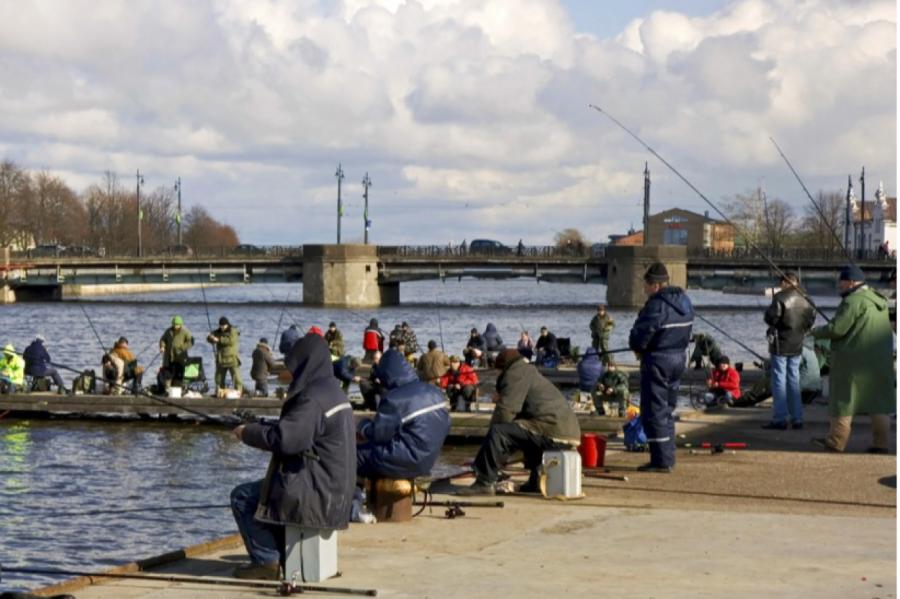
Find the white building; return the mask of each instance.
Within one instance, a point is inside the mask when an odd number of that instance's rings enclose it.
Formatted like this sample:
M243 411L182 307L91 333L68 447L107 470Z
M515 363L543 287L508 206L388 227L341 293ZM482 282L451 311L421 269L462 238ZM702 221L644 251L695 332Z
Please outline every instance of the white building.
M864 218L860 213L860 201L852 196L853 228L850 241L853 248L862 248L869 251L877 251L882 244L887 242L886 248L891 252L895 252L897 247L896 209L897 197L886 197L883 188L883 183L880 183L873 201L866 202Z

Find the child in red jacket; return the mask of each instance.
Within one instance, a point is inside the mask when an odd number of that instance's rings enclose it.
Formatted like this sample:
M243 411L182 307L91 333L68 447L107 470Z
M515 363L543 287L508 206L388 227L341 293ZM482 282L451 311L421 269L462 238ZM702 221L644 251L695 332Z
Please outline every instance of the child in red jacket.
M736 399L740 398L741 394L740 385L740 375L730 364L730 359L726 356L722 355L716 363L715 368L712 372L707 380L708 391L705 395L707 407L713 407L724 404L731 406Z
M476 400L479 381L476 373L469 364L462 363L458 356L450 356L450 368L439 380L440 387L446 391L452 411L456 411L461 406L467 412L471 411L471 405Z

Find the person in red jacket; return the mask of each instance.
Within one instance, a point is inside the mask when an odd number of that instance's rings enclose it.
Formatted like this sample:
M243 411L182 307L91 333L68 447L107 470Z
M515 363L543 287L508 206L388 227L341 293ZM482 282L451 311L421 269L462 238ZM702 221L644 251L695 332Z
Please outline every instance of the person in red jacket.
M439 380L440 387L446 391L452 411L456 411L460 401L464 402L464 408L466 412L471 411L471 404L476 400L477 388L479 381L476 373L470 365L462 363L458 356L450 356L450 368Z
M363 343L363 348L365 352L363 363L371 364L376 353L382 353L384 350L384 341L385 337L384 333L379 327L377 319L372 318L368 326L364 332Z
M740 375L730 364L730 359L726 356L722 355L716 363L715 369L712 372L707 380L708 391L705 396L707 407L713 407L724 404L731 406L736 399L740 398L741 394L740 385Z

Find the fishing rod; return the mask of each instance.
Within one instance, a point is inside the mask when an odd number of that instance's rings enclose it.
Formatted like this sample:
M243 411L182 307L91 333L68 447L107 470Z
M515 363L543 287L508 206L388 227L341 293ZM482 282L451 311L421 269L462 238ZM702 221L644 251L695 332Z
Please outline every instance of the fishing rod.
M0 579L3 573L23 574L49 576L125 579L132 579L150 581L224 586L275 590L284 596L309 592L344 594L362 596L377 596L377 589L357 589L346 587L332 587L320 585L298 584L290 581L239 580L232 578L226 578L168 574L135 573L117 572L95 572L54 568L7 567L0 565Z
M281 325L285 314L287 309L287 300L289 299L290 291L284 300L285 302L283 306L278 320L275 334L273 338L273 343L278 343L278 335L281 329Z
M158 347L158 341L152 340L143 350L142 348L141 352L136 355L135 358L138 359L142 356L154 346Z
M695 311L693 315L720 333L762 361L767 361L768 359L764 357L736 338L717 325L712 322Z
M211 321L207 299L205 292L205 287L202 279L200 282L200 286L204 303L208 325L208 330L212 331Z
M770 267L785 280L787 274L756 244L745 230L735 223L672 165L655 150L627 127L605 110L593 104L589 104L589 107L603 114L657 158L713 209L728 224L741 234L750 248L757 252ZM826 322L830 322L830 318L823 312L799 286L794 286L800 295L824 318Z
M437 312L439 328L439 335L441 346L441 351L444 352L444 346L442 330L442 320L441 315L440 308L436 308Z
M102 339L99 334L87 312L83 305L79 304L80 309L87 320L91 329L93 332L100 346L102 352L105 354L107 350L103 343Z
M814 199L798 173L781 148L774 138L770 136L769 138L796 179L819 215L823 223L832 235L841 249L848 261L852 264L856 265L850 253L844 245L840 237L828 221L824 213L819 205Z

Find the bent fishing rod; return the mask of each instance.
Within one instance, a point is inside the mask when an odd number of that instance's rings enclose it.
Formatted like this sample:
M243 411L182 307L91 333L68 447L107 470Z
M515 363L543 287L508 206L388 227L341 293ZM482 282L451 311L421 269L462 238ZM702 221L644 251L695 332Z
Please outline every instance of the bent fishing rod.
M240 580L231 578L210 577L172 574L165 574L117 572L98 572L53 568L7 567L0 565L0 577L5 573L68 577L107 578L114 579L130 579L150 581L224 586L275 590L282 595L301 594L309 592L343 594L359 596L377 596L377 589L358 589L346 587L333 587L320 585L300 584L290 581Z
M635 140L658 159L692 190L744 238L748 246L760 255L763 259L781 278L786 279L786 274L752 239L746 231L735 223L670 163L636 134L605 110L593 104L589 104L589 107L604 115ZM798 286L793 286L798 292L828 323L831 319L812 300L807 293Z
M83 304L79 304L79 306L88 323L96 338L100 346L101 350L104 354L108 351L104 345L100 336L85 308Z
M693 315L705 323L750 353L754 356L763 361L768 360L745 344L697 312L695 311Z
M813 205L825 226L832 235L841 249L847 259L851 264L856 265L850 253L844 245L841 239L829 222L818 203L814 199L800 176L773 137L769 138L796 179L810 201Z

